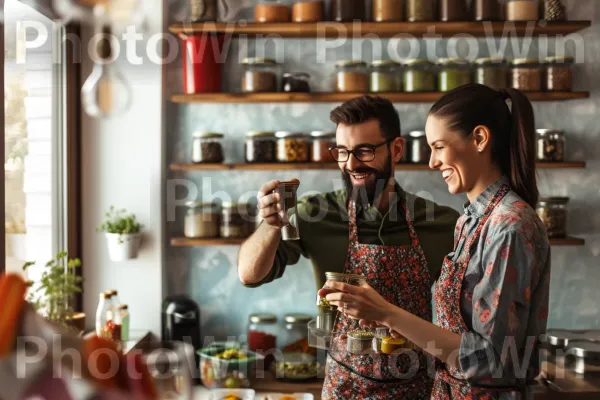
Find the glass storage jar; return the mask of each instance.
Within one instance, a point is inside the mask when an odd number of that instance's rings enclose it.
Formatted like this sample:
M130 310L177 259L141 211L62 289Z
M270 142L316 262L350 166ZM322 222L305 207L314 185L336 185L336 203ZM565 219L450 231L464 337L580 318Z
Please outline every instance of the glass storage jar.
M467 20L467 5L465 0L439 0L439 10L440 20L444 22L459 21L463 21Z
M288 314L284 316L285 325L280 335L280 347L285 354L289 352L298 353L307 353L311 352L308 343L308 323L312 320L313 316L306 314Z
M372 62L370 74L370 92L396 92L401 91L401 72L398 64L390 60L377 60Z
M213 21L217 20L217 0L190 0L189 3L190 15L190 19L192 22Z
M219 236L219 224L218 207L216 203L210 202L203 202L191 201L186 203L187 209L184 221L184 236L188 238L213 238Z
M222 163L224 160L224 155L222 143L224 136L222 133L210 132L204 132L200 131L193 134L192 151L192 163Z
M472 7L474 20L479 21L490 21L501 20L503 15L501 7L501 3L497 0L473 0Z
M274 132L251 131L246 134L245 145L245 160L249 163L268 163L276 161L276 138Z
M553 129L536 129L536 134L537 147L536 145L537 160L543 162L564 162L565 158L565 142L564 131Z
M331 15L333 20L337 22L351 22L357 20L364 21L366 13L365 6L365 0L331 0Z
M373 21L378 22L398 22L403 20L403 7L402 0L372 0L372 17Z
M566 230L567 214L567 210L566 206L569 200L569 197L549 197L545 198L539 198L536 208L537 214L544 224L549 238L562 238L566 237L567 229Z
M539 6L537 0L507 0L506 2L505 19L508 21L537 21L539 18Z
M332 331L334 327L336 313L338 308L328 302L325 297L320 297L317 293L317 298L316 302L318 307L318 314L316 320L316 327L321 330L326 331ZM367 278L363 275L339 273L337 272L325 272L325 279L357 286L367 282ZM325 283L324 287L326 287Z
M406 7L407 21L412 22L425 22L434 21L434 0L407 0Z
M250 226L248 211L248 203L224 202L222 204L222 212L220 222L220 237L227 238L244 238L249 236Z
M471 67L470 63L466 60L458 58L444 58L437 61L439 69L438 76L438 90L442 92L450 91L458 87L471 83L472 79Z
M284 131L276 131L277 143L277 161L282 162L309 162L310 144L310 137L304 133Z
M292 7L292 21L300 23L307 22L318 22L323 20L324 10L325 10L323 0L305 0L296 2Z
M369 92L369 78L366 63L359 61L354 61L346 60L337 62L336 65L335 90L338 92Z
M279 330L277 323L277 318L275 315L266 313L257 313L249 315L248 336L248 349L257 353L265 355L265 368L268 368L270 364L274 360L273 356L277 348L277 338Z
M481 58L474 61L475 67L474 75L475 79L475 83L481 84L497 90L508 88L508 69L505 60L501 58Z
M572 67L575 59L571 57L565 57L555 56L546 58L546 90L551 91L563 91L565 92L573 90L573 74Z
M403 84L405 92L432 92L436 91L436 77L434 72L432 63L425 59L409 59L404 62L403 67Z
M429 163L430 158L431 154L431 149L427 141L425 131L412 131L408 133L409 138L409 142L407 145L410 149L408 162L416 164L424 164Z
M254 12L254 18L256 22L265 23L281 23L290 22L290 9L287 5L283 4L278 0L261 0L255 5Z
M309 85L310 76L308 73L300 72L294 73L284 73L282 77L282 91L287 92L306 93L310 92L310 83Z
M279 68L275 60L263 58L247 58L242 61L244 69L241 86L243 92L277 92L277 83L279 72Z
M512 60L511 65L511 87L523 91L534 92L538 92L542 90L542 84L543 68L537 59L520 58Z
M329 162L333 162L335 161L329 150L329 148L336 146L335 133L336 132L316 131L311 132L312 142L311 161L320 163Z

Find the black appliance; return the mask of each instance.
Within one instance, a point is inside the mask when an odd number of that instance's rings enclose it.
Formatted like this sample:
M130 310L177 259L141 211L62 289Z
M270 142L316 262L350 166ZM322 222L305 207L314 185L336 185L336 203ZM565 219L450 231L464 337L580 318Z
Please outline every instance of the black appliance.
M167 296L163 301L162 306L162 340L170 340L187 342L192 344L195 350L200 349L200 311L197 303L188 296L184 295Z

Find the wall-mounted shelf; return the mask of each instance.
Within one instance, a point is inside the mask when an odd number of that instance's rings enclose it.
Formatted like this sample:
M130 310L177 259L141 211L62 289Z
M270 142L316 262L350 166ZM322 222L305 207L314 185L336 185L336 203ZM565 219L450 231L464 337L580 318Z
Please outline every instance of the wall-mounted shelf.
M361 38L368 34L374 34L381 38L400 37L403 33L407 36L422 38L434 38L439 36L446 37L461 34L467 34L477 37L499 37L514 32L520 37L545 35L550 36L570 34L591 26L591 21L576 21L554 22L539 21L535 22L476 22L472 21L458 22L429 22L417 23L403 22L381 23L370 22L344 23L330 22L308 23L249 23L241 21L225 23L217 22L173 24L169 26L170 32L180 35L187 35L203 33L219 33L233 35L245 35L251 37L262 35L273 35L270 37L301 38Z
M169 166L172 171L187 171L210 170L236 170L259 171L263 170L267 171L280 170L339 170L337 163L259 163L253 164L249 163L233 164L196 164L174 163ZM545 169L580 169L585 168L586 162L560 162L558 163L538 163L536 168ZM404 170L413 171L428 170L432 171L427 164L401 164L396 164L396 170Z
M210 93L188 94L176 94L171 97L171 101L175 103L337 103L346 101L361 95L368 94L380 96L386 98L395 103L433 103L444 94L440 92L412 93L399 92L395 93L334 93L324 92L302 93L293 93L276 92L272 93ZM553 101L560 101L589 98L589 92L528 92L527 97L532 101L540 102Z
M176 247L188 247L211 246L234 245L239 245L246 239L225 239L221 238L209 239L190 239L183 237L176 237L171 239L171 246ZM557 239L549 239L551 246L581 246L585 245L585 240L580 238L570 237Z

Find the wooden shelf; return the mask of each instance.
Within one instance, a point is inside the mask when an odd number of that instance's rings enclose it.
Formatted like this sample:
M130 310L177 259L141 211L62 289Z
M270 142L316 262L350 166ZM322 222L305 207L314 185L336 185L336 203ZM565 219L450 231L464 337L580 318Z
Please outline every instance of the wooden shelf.
M253 164L249 163L233 164L196 164L174 163L169 166L172 171L187 171L210 170L236 170L257 171L268 170L270 171L277 170L339 170L337 163L259 163ZM563 163L538 163L537 167L541 169L555 169L564 168L568 169L577 168L585 168L586 162L565 162ZM421 171L431 170L427 164L396 164L396 170Z
M550 239L550 244L554 246L581 246L585 245L585 240L580 238L570 237L565 237L567 238L563 238L557 239L559 238Z
M243 21L224 23L217 22L195 23L182 23L169 25L170 32L183 36L202 33L219 33L231 35L242 35L251 36L270 35L270 37L295 38L361 38L368 34L383 38L398 37L414 37L423 38L450 37L459 34L467 34L477 37L495 37L508 36L515 32L518 37L546 35L550 36L570 34L591 26L591 21L576 21L554 22L539 21L535 22L476 22L472 21L460 22L426 22L420 23L398 22L386 23L366 22L344 23L330 22L308 23L249 23Z
M392 93L333 93L325 92L303 93L291 93L275 92L273 93L211 93L189 94L176 94L171 97L171 101L177 103L338 103L343 102L364 94L370 94L384 97L395 103L433 103L445 93L436 92L418 93L406 93L402 92ZM528 92L527 97L532 101L559 101L589 98L589 92Z

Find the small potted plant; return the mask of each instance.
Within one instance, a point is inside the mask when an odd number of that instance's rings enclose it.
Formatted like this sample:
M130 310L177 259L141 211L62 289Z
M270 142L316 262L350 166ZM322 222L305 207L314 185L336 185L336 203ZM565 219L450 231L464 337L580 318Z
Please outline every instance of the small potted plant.
M98 230L105 233L107 240L109 256L112 261L120 261L137 258L141 240L141 230L142 226L136 219L135 214L127 214L126 209L117 209L112 205L109 210L105 215L105 220L101 225Z
M66 251L61 251L51 260L46 263L40 281L35 285L30 281L31 288L28 295L28 300L40 315L53 322L65 328L74 330L78 333L84 330L85 324L85 314L73 310L73 306L76 294L82 292L81 284L84 278L76 274L76 269L81 267L81 261L78 259L69 259ZM24 272L36 262L26 262L23 266Z

